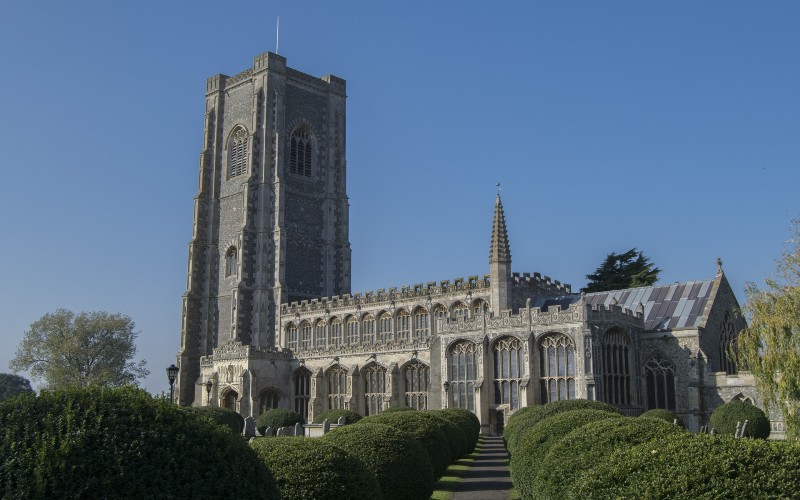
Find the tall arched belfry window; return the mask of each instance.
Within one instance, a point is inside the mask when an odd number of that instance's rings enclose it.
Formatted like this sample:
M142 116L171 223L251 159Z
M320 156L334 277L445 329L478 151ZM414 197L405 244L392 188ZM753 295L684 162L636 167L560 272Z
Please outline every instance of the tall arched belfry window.
M225 257L225 277L235 276L237 272L237 251L236 247L231 246L227 251Z
M450 402L451 406L455 408L467 409L471 411L475 410L474 394L477 369L478 369L477 351L476 344L466 341L461 341L451 348L450 357L450 378L449 382Z
M719 354L721 371L725 371L728 375L737 374L737 368L734 361L731 357L731 351L735 348L736 334L735 327L729 312L726 311L720 333Z
M300 127L292 131L290 149L290 173L307 177L311 177L312 153L312 137L310 131L305 127Z
M294 393L294 411L302 416L306 421L308 417L308 404L310 400L311 372L305 368L301 368L295 372L293 379Z
M232 134L229 140L228 147L228 176L229 178L241 175L247 172L247 157L248 139L246 130L242 127L238 127Z
M525 375L525 368L524 351L521 342L515 338L503 338L494 343L494 378L495 404L508 404L511 410L519 409L520 382Z
M627 334L617 328L606 332L603 347L603 374L605 397L605 402L616 405L630 405L631 384L629 357L630 347Z
M539 349L540 379L540 398L542 404L560 400L568 400L575 399L575 345L566 335L557 334L545 336L541 341Z
M671 410L675 410L676 406L675 383L675 369L673 363L657 353L646 362L644 367L645 371L647 402L647 409L653 409L657 408Z

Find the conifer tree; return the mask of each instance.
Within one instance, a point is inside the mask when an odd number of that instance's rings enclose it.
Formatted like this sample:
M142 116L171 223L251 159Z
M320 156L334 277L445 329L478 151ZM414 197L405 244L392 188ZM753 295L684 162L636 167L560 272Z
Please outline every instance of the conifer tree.
M633 248L621 254L610 253L593 274L585 275L588 281L587 286L580 291L589 293L624 289L626 288L648 286L657 282L658 275L661 271L642 252Z

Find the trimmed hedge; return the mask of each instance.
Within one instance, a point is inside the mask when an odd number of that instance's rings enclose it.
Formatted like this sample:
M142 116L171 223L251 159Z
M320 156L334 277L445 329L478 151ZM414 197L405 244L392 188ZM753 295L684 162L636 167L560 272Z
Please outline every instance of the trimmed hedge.
M466 435L462 429L456 424L431 411L419 411L421 415L438 425L446 437L451 454L450 461L452 463L456 461L461 457L467 454L469 447Z
M464 454L469 454L473 452L477 444L480 430L480 426L479 421L477 427L470 416L477 419L474 414L465 410L455 409L443 409L439 410L429 410L428 412L451 422L459 427L464 434L466 442Z
M268 410L257 417L256 422L256 428L261 435L265 434L267 428L271 426L273 434L278 428L285 427L294 426L298 423L305 424L303 417L295 412L287 409L278 408Z
M747 425L745 431L747 437L766 439L770 433L770 421L763 411L759 408L749 403L738 401L731 401L716 408L712 413L710 418L711 424L717 433L722 434L735 434L736 430L737 422L743 423L747 420Z
M18 398L0 404L0 498L161 498L168 495L178 498L280 498L269 471L242 439L194 412L184 411L162 399L154 399L144 391L131 387L108 389L94 387L83 389L74 388L56 391L42 391L39 397Z
M351 410L343 409L331 409L333 410L328 410L321 413L314 418L313 423L322 424L326 418L329 420L331 424L337 424L340 417L344 416L346 420L346 424L352 424L357 422L363 418L361 415Z
M504 437L509 453L513 455L515 449L525 432L542 420L552 415L564 412L589 409L608 412L614 414L621 415L620 411L611 405L599 401L580 399L558 401L535 407L529 407L534 409L528 410L523 414L516 418L510 420L510 424L504 430Z
M685 428L685 424L680 416L668 410L664 409L652 409L643 413L638 417L643 418L654 418L666 421L670 423L677 421L677 425L682 428Z
M366 423L379 423L389 425L407 432L413 436L425 448L433 468L434 479L441 477L448 467L451 461L451 451L446 437L439 424L422 414L426 412L412 411L414 412L399 412L384 414L379 414L362 419L356 426Z
M621 419L621 415L603 410L587 409L552 414L524 432L521 440L511 458L509 467L513 483L522 499L529 499L536 498L535 478L543 459L552 446L572 431L592 422L614 418Z
M394 406L384 409L383 409L381 413L391 413L409 411L418 411L415 409L410 407L404 406Z
M244 425L244 419L240 414L233 410L227 408L210 406L205 406L201 407L181 407L181 408L199 415L221 425L235 434L240 435L243 433Z
M660 419L650 418L613 418L592 422L573 430L553 445L541 462L532 487L538 496L544 498L576 498L572 489L577 479L599 464L608 461L615 452L667 435L676 434L687 435L686 431L680 427Z
M754 439L736 439L729 435L685 434L681 433L667 436L640 445L615 455L612 460L600 464L577 482L574 488L577 497L602 499L611 498L793 498L797 496L797 486L800 482L800 447L796 443L767 441Z
M251 441L250 446L273 474L282 498L289 500L317 499L321 500L374 498L378 499L382 498L381 490L374 476L359 459L324 440L301 437L287 437L286 439L258 438Z
M428 500L433 492L433 475L431 462L424 448L412 435L389 425L370 423L365 419L357 424L337 428L318 439L328 442L358 458L374 474L385 500L401 499L416 500Z

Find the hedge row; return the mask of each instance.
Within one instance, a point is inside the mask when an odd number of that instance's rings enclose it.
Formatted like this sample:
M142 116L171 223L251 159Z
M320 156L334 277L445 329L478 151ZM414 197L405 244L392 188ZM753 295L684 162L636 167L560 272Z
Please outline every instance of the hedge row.
M314 424L322 424L326 419L332 424L337 424L340 417L345 417L346 424L352 424L357 422L363 418L361 415L351 410L341 409L332 409L323 412L314 417Z
M278 498L279 494L270 472L240 437L196 412L184 411L162 399L154 399L143 390L127 387L114 389L91 388L41 392L40 396L14 399L0 404L0 498L160 498L167 494L179 498Z
M278 408L266 411L257 417L256 422L256 429L261 435L265 435L267 428L271 428L273 436L280 427L292 427L299 423L304 425L305 422L302 416L295 412L287 409Z

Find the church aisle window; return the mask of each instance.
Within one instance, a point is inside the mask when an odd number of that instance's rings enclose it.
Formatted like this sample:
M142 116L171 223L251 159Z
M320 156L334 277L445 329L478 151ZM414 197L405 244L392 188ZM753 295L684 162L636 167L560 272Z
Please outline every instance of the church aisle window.
M318 349L327 347L328 326L326 321L322 320L317 322L315 329L315 345Z
M375 342L375 319L373 315L369 314L364 317L362 322L363 328L363 333L362 337L364 345L373 345Z
M450 401L451 407L466 409L474 412L475 408L474 394L476 375L478 367L477 352L476 344L468 341L463 341L458 343L451 349L450 358L450 378L449 383Z
M287 347L291 350L296 351L298 348L298 331L297 327L293 324L289 324L287 327Z
M269 388L262 391L259 397L259 414L263 413L271 409L279 408L280 398L280 394L277 389L273 388Z
M307 177L311 177L312 153L312 137L310 131L305 127L301 127L292 132L291 138L290 157L290 173Z
M402 310L397 313L396 322L396 339L400 341L406 341L410 340L410 314L406 310Z
M630 346L627 334L619 329L614 329L606 333L603 345L603 373L605 400L608 404L619 405L630 405L631 383L629 358Z
M228 146L228 177L231 178L244 174L247 169L247 152L248 142L247 133L244 128L238 127L231 136Z
M362 369L361 375L364 381L365 416L375 415L380 413L383 408L383 397L386 392L386 368L374 364Z
M657 353L645 363L645 373L647 400L647 409L666 409L672 411L676 410L675 379L675 368L673 364L658 353Z
M540 379L540 402L544 404L555 401L575 399L575 347L571 339L564 335L548 335L541 340L539 349Z
M346 402L348 396L347 385L347 370L340 366L336 366L327 371L326 379L327 377L328 396L328 409L347 409Z
M418 361L409 364L405 370L405 406L419 410L428 410L428 389L430 382L430 370L428 366Z
M427 310L423 308L417 308L414 313L414 332L413 334L415 339L424 340L428 339L430 335L429 320L429 315Z
M523 344L517 338L503 338L494 343L494 376L495 404L499 405L504 404L508 405L512 411L520 407L520 386L522 379L525 375L525 364Z
M293 383L294 389L294 411L300 415L306 420L308 419L308 406L310 399L311 372L308 369L302 368L295 372Z

